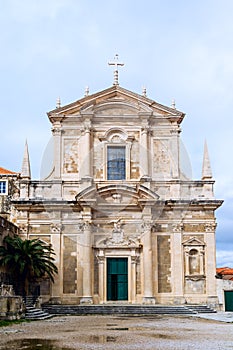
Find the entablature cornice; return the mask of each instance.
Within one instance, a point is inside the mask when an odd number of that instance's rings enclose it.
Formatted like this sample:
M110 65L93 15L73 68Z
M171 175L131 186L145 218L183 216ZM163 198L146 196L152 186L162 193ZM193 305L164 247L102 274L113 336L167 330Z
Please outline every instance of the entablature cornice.
M16 200L12 201L12 203L17 210L28 211L41 212L49 210L59 210L64 211L68 209L68 208L73 210L71 211L80 211L81 209L80 205L75 201L58 200L54 199L24 199L26 200L18 199L20 200Z
M200 200L196 199L186 200L179 200L171 199L169 200L165 200L165 209L167 209L171 210L172 208L175 209L179 209L179 210L183 208L191 210L200 210L201 207L203 209L214 210L221 206L223 202L223 200L216 200L206 199Z

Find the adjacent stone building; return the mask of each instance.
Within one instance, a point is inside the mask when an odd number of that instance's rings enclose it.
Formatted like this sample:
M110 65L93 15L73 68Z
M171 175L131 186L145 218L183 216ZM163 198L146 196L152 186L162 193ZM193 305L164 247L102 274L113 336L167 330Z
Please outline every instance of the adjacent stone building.
M11 204L11 200L15 198L19 197L19 182L20 174L4 168L0 167L0 216L12 222L16 221L14 208Z
M214 198L213 181L207 148L205 145L201 180L192 180L186 170L180 138L180 126L185 116L183 112L176 110L174 103L170 108L146 97L145 91L140 95L119 86L116 79L112 87L80 99L66 106L60 106L48 113L52 128L53 148L53 164L50 172L43 180L35 181L31 179L28 151L26 145L20 184L20 194L12 201L17 211L17 222L22 237L39 239L52 244L56 253L56 263L60 271L54 284L45 283L40 287L44 300L65 304L121 302L155 304L209 303L213 305L218 303L216 290L215 235L216 222L215 211L223 202Z

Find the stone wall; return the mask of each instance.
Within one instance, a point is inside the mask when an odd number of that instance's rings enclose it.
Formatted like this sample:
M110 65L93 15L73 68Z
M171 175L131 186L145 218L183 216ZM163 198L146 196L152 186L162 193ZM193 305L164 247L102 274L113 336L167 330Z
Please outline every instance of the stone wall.
M224 291L233 291L233 281L230 280L216 279L217 292L219 303L219 308L221 311L225 311L225 302Z
M158 292L161 293L170 293L171 291L171 286L170 282L171 274L171 263L170 242L170 235L159 235L157 239L158 239L157 243L158 255Z
M25 311L22 297L18 296L0 296L0 319L3 320L18 320L25 317Z

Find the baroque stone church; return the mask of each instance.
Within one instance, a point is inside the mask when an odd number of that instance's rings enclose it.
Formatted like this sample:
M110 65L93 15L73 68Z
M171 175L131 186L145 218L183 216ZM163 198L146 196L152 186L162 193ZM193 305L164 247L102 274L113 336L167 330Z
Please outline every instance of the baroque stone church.
M14 196L13 204L17 211L17 224L20 229L20 236L27 238L37 238L52 245L56 254L56 262L59 272L53 285L46 281L41 283L40 292L44 301L68 304L122 302L148 304L173 304L196 303L218 304L215 279L216 270L215 233L216 224L215 211L223 202L214 198L213 187L214 183L206 144L204 150L202 176L201 180L193 180L187 175L183 166L180 136L182 121L186 114L176 109L174 102L170 108L148 98L145 90L141 96L118 85L118 65L116 65L114 85L104 90L90 95L87 90L84 97L70 104L63 106L58 102L57 108L47 113L52 127L53 149L53 165L51 171L45 178L38 180L31 179L30 166L27 145L25 151L20 182L20 192Z

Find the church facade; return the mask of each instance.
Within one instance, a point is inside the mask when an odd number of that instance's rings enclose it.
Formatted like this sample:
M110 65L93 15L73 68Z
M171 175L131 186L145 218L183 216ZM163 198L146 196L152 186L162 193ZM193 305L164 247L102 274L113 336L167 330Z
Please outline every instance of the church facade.
M17 211L17 222L22 238L37 238L52 245L56 254L56 261L59 271L54 284L42 282L41 293L44 301L68 304L92 303L97 304L116 302L147 304L166 304L207 303L213 305L218 304L215 279L216 270L215 235L216 224L215 211L223 202L214 198L213 187L214 183L206 146L204 152L202 179L193 181L185 172L185 168L182 164L182 154L180 136L180 126L185 115L173 106L169 107L160 104L142 95L137 94L114 84L111 88L86 96L66 106L59 106L47 114L52 126L53 152L53 163L50 173L41 180L32 180L27 148L26 146L20 182L20 192L12 201Z

